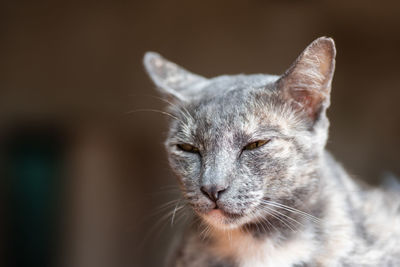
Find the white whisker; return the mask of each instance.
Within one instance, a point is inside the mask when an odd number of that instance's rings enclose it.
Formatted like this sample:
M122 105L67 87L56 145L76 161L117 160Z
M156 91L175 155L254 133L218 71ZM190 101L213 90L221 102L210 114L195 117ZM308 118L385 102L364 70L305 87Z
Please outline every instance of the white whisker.
M313 221L317 223L320 223L321 221L322 220L310 214L300 210L294 208L289 206L284 205L280 203L269 201L263 200L262 203L279 208L281 208L287 211L291 212L296 213Z

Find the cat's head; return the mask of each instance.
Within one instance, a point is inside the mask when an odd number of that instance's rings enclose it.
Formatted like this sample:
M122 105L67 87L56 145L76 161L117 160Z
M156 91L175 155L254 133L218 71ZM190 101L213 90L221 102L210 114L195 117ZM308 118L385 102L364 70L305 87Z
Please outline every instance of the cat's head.
M192 73L152 52L145 53L144 63L148 73L159 89L170 101L169 111L172 117L169 134L165 143L171 167L177 176L184 195L196 213L211 225L221 228L233 228L264 220L285 211L277 205L265 203L280 203L299 210L310 200L319 182L318 175L318 163L327 140L328 122L325 111L329 105L331 83L335 64L335 47L332 39L323 37L311 43L301 54L287 71L281 76L259 74L255 75L226 75L208 79Z

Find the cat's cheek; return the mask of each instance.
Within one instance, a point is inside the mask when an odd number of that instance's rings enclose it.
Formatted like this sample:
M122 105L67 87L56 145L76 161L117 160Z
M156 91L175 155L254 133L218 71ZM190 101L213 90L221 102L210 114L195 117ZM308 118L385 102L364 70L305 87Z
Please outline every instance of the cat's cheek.
M182 154L173 154L171 153L169 158L171 159L169 160L171 167L175 170L182 173L187 174L194 174L200 170L201 165L201 161L198 155L194 154L186 153L187 155L180 153Z

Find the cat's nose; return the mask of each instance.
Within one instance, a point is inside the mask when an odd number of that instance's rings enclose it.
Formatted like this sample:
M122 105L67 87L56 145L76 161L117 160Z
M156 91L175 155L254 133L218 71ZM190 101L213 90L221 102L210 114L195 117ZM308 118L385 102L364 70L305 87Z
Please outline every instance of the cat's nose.
M210 199L215 202L219 199L220 195L226 190L228 186L216 185L209 185L207 186L201 186L200 190L201 190L204 195L205 195Z

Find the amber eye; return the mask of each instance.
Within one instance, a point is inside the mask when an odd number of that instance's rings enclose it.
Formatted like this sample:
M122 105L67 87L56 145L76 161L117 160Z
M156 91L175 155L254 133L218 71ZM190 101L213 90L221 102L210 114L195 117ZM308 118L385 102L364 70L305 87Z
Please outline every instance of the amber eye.
M182 150L186 152L194 153L198 153L199 151L199 149L189 144L178 144L177 147Z
M252 150L260 147L268 143L271 140L258 140L260 141L256 141L246 145L244 148L244 150Z

